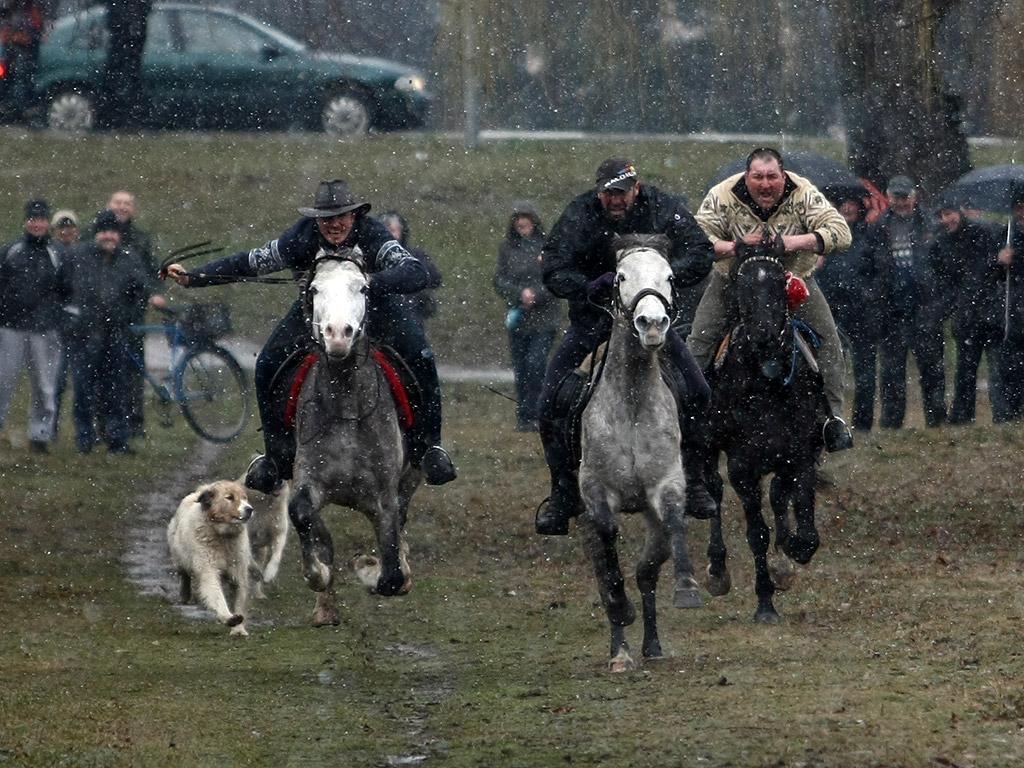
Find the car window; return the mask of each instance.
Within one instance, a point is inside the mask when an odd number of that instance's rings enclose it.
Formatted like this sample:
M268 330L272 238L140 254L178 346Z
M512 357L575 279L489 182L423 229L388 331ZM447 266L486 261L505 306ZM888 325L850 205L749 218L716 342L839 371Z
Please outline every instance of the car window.
M75 24L69 46L72 51L88 51L105 50L109 34L103 17L88 19L79 24Z
M99 51L106 50L109 39L109 33L104 16L89 19L75 26L69 46L73 51ZM147 22L147 38L145 46L145 53L164 53L171 52L175 49L170 26L170 17L168 13L158 11L151 14Z
M254 54L262 52L268 43L267 38L250 28L241 24L237 20L218 14L199 11L183 11L181 15L185 48L188 53L199 54L219 53L224 54Z
M175 48L170 21L170 13L156 11L149 16L147 24L147 37L144 52L148 54L164 54L174 52Z

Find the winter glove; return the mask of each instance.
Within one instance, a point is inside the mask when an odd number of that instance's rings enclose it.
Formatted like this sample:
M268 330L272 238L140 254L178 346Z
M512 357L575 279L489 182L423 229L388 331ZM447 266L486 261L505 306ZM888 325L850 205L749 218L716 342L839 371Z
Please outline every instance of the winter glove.
M599 293L607 293L614 286L615 276L615 272L606 272L597 278L587 283L586 287L588 295Z
M615 282L615 273L608 272L587 283L586 288L588 299L591 303L603 305L610 303L612 290Z

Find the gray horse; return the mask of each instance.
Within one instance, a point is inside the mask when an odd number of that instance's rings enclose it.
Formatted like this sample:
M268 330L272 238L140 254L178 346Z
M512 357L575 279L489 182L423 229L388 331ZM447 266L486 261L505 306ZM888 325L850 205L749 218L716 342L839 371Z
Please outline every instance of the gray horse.
M624 629L636 619L636 610L626 594L616 546L619 512L638 513L645 519L647 534L635 575L641 594L644 625L642 655L650 659L663 657L656 624L656 588L661 566L674 554L677 574L675 604L685 608L701 604L685 544L684 527L685 478L681 463L679 423L675 398L662 376L658 352L666 343L672 315L672 272L666 257L668 242L662 235L636 235L616 239L617 265L612 302L613 327L597 383L582 416L580 486L585 511L578 520L585 548L594 568L601 597L611 627L610 670L618 672L634 667Z
M338 254L321 254L316 260L304 295L313 336L321 351L305 378L297 398L295 424L297 449L288 514L300 537L305 581L317 594L313 620L314 627L340 623L334 587L334 552L332 539L320 513L329 502L363 512L374 527L381 558L361 557L353 561L358 578L374 593L388 596L407 593L412 586L403 531L410 499L422 479L420 471L409 462L395 401L380 365L371 357L369 339L362 330L366 314L367 281L358 249L347 249Z

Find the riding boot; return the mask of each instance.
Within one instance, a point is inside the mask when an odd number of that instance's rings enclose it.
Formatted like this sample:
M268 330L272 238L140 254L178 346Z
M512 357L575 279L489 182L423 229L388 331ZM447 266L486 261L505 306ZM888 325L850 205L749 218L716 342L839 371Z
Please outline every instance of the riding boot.
M562 436L558 434L560 421L553 425L541 419L540 433L551 477L551 494L541 505L535 520L535 530L539 535L568 535L570 518L577 516L583 511L583 506L571 453Z
M705 483L704 468L707 461L706 453L710 440L710 429L705 408L690 403L690 407L683 406L680 410L681 441L680 445L682 465L686 480L685 503L684 511L686 515L696 519L710 519L717 514L718 508Z
M440 386L432 353L406 360L422 391L422 401L414 411L414 424L408 434L410 461L414 464L418 463L423 473L426 484L434 486L442 485L457 479L457 474L450 456L441 446L442 415Z
M269 494L278 492L283 481L291 479L295 454L295 445L293 436L290 432L275 435L264 427L265 453L252 461L249 466L244 483L247 488Z

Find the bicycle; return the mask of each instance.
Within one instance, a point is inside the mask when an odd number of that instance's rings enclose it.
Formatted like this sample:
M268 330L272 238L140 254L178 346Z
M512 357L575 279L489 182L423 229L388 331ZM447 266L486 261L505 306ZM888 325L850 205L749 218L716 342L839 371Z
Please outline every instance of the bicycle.
M157 404L163 408L163 426L171 426L170 405L176 402L190 427L205 440L221 443L231 442L248 426L251 405L249 389L245 373L231 352L216 343L217 338L230 331L230 319L227 306L220 304L191 304L180 310L165 308L158 310L172 318L168 323L155 325L135 324L130 327L135 334L161 333L166 335L170 350L170 361L166 373L159 379L148 371L144 361L134 350L129 349L129 355L155 393Z

